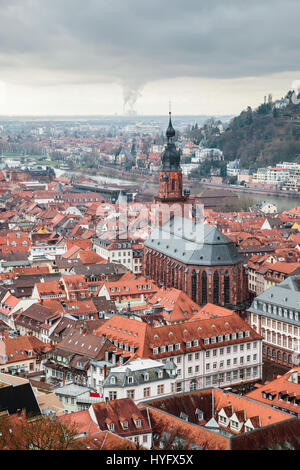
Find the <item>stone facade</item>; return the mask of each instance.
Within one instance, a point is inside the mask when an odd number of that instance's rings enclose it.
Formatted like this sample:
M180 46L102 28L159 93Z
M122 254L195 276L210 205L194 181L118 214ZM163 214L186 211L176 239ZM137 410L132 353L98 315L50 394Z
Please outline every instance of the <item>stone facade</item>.
M247 278L242 263L232 266L225 265L217 266L186 265L160 253L159 251L145 249L143 265L144 267L144 275L154 280L158 285L162 284L166 287L174 287L184 292L198 304L203 305L210 303L228 307L232 306L243 309L243 303L247 298Z

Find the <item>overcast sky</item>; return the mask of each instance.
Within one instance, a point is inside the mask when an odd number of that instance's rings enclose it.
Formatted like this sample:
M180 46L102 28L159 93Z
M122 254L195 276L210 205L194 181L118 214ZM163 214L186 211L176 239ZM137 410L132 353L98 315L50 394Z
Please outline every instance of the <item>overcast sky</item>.
M293 82L300 79L300 61L299 32L300 4L298 0L77 0L0 0L0 114L52 115L65 114L120 114L131 107L141 114L167 114L170 99L174 114L237 114L248 105L255 107L262 102L265 94L272 93L275 98L281 98L292 86Z

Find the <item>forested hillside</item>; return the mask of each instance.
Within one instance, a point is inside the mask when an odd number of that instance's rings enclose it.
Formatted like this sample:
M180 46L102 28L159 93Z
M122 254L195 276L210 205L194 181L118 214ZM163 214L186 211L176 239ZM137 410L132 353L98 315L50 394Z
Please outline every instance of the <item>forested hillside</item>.
M226 130L222 134L209 136L207 140L207 146L221 149L224 153L225 160L229 161L238 158L241 162L241 166L245 168L254 168L263 167L285 161L295 161L300 162L300 105L294 104L290 99L293 92L289 92L285 98L289 100L289 104L284 108L280 109L276 108L271 96L254 111L249 107L232 120Z

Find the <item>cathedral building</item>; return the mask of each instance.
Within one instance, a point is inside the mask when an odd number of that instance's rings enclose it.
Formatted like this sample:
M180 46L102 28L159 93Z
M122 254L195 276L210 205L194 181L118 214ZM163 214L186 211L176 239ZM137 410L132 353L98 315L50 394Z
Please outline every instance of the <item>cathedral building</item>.
M248 297L247 280L242 260L233 242L221 233L214 226L208 225L185 215L171 214L170 220L165 220L152 230L151 234L144 244L143 275L152 279L159 285L167 287L174 287L183 291L194 301L200 305L204 305L209 302L239 311L244 311ZM166 133L168 141L165 149L161 157L161 169L159 179L159 193L155 200L158 205L177 205L184 207L189 201L189 191L183 191L182 182L182 174L180 166L180 153L176 148L173 141L175 134L170 117L169 126Z

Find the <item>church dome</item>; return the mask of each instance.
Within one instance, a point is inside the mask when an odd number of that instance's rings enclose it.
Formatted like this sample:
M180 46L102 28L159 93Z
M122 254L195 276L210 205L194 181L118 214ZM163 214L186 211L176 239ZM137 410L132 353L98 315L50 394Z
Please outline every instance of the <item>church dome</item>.
M175 144L171 141L175 136L175 131L172 125L171 116L171 112L169 120L169 125L167 129L166 134L168 141L166 147L161 156L162 169L168 171L175 171L180 170L180 151L177 150Z
M168 141L174 137L175 137L175 133L176 134L174 129L172 125L171 116L171 111L169 114L170 118L169 116L169 125L166 132L166 136L168 139Z

